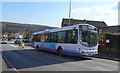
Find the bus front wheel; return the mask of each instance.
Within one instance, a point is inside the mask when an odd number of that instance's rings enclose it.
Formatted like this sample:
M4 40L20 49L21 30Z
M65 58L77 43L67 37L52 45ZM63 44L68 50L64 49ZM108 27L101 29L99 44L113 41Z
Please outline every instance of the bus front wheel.
M59 49L58 47L57 53L59 56L63 56L63 51L61 47Z

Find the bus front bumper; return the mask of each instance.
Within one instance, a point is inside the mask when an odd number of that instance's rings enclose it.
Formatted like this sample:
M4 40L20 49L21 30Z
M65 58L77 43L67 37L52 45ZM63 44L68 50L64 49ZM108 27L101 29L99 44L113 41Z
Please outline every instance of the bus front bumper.
M98 53L98 51L80 51L80 55L85 56L91 56L99 54Z

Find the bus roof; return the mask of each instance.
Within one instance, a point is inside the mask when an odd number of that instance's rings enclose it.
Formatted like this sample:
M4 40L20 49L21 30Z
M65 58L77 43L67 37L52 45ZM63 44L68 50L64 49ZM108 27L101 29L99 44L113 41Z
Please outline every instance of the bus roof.
M74 29L80 25L87 25L95 27L93 25L87 24L76 24L74 25L68 26L59 28L51 29L47 29L43 31L35 32L31 34L33 35L40 34L44 33L55 32L59 31L68 30Z

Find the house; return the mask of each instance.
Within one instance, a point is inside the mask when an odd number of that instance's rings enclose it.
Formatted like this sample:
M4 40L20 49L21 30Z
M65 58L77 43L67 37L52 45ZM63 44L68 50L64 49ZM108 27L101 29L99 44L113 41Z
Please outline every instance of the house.
M98 31L98 33L108 32L108 28L109 28L105 22L103 21L99 21L85 20L86 19L82 20L76 19L71 18L69 22L69 19L65 18L62 19L61 27L63 27L76 24L90 24L96 27L97 27Z
M109 32L116 33L120 33L120 25L117 25L113 26L109 26Z

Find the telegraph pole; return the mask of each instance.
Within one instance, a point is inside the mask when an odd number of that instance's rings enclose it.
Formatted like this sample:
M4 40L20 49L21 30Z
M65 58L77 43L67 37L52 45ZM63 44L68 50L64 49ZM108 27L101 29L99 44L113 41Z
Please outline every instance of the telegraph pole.
M69 26L71 22L70 23L71 13L71 0L70 0L69 7L69 24L68 22Z
M26 31L23 31L23 35L24 41L25 39L27 35L26 36L27 32L26 21L25 19L25 23L24 27L25 29L24 30Z

